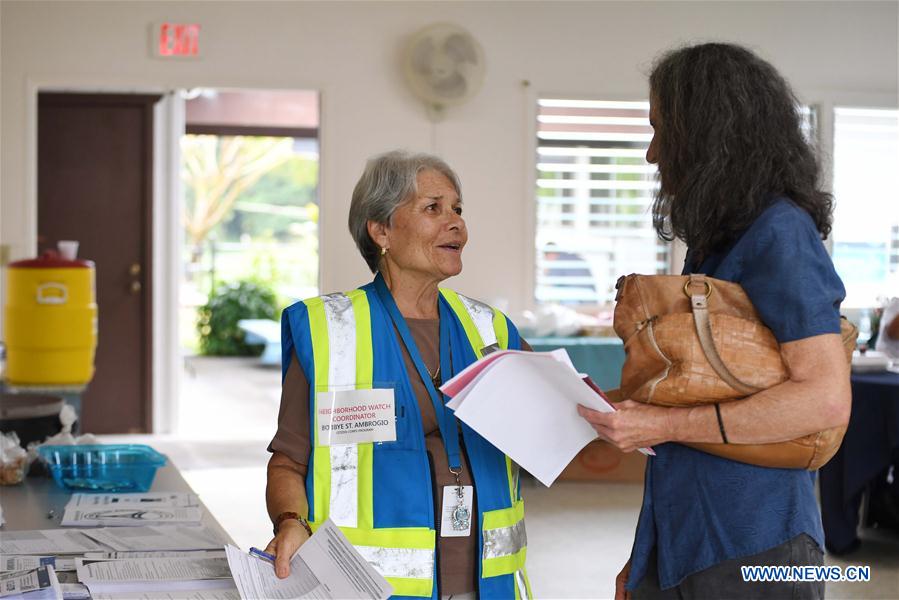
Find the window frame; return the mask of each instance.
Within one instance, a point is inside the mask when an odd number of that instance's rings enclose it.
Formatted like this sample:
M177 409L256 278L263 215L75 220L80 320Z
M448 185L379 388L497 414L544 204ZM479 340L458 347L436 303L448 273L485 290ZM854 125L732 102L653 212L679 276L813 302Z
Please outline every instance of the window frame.
M637 92L595 92L585 93L559 92L540 90L526 84L526 94L527 142L524 147L526 171L525 228L526 232L521 250L522 261L524 270L522 295L525 310L533 310L552 303L539 303L536 296L537 286L537 259L538 249L536 243L538 226L537 213L538 209L537 188L539 155L538 154L538 129L539 101L543 99L563 99L571 101L640 102L648 102L648 92L645 88ZM680 274L686 254L686 247L678 239L671 242L664 242L668 247L667 273ZM595 313L599 311L610 311L615 302L605 303L566 305L576 311L586 313Z

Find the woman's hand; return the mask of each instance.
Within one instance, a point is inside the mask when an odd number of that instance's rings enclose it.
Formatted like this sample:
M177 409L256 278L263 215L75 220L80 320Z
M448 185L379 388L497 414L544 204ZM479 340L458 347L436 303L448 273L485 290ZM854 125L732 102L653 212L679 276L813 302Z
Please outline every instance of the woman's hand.
M308 514L308 504L303 480L307 470L306 466L296 462L285 454L274 451L268 465L266 495L267 509L272 522L280 522L277 535L267 545L266 552L275 555L275 571L278 578L286 578L290 572L290 560L302 544L309 538L309 534L304 526L296 519L279 519L285 513Z
M615 582L615 600L630 600L631 596L631 593L627 591L625 587L630 574L631 560L629 559L617 576Z
M627 400L615 404L616 412L604 413L579 405L578 414L588 421L601 438L611 443L623 452L627 452L676 439L676 434L672 412L680 409L654 406Z
M276 576L282 580L290 575L290 560L303 543L309 539L309 535L299 521L288 519L280 524L276 537L272 539L266 547L265 551L277 557L274 564Z

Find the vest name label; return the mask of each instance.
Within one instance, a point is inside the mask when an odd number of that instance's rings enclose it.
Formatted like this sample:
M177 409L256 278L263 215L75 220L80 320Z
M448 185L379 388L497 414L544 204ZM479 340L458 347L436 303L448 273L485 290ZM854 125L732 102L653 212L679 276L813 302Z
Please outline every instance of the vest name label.
M393 389L352 389L316 393L316 410L318 445L323 446L376 442L396 441L395 397Z

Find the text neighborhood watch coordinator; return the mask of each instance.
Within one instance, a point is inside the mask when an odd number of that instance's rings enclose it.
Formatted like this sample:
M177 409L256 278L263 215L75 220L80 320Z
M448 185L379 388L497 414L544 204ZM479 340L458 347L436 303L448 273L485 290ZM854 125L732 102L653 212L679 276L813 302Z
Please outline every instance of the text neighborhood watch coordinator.
M323 415L334 414L339 414L349 412L356 412L370 410L389 409L393 407L389 404L372 404L370 405L361 405L340 407L334 408L336 409L324 408L320 409L319 413Z

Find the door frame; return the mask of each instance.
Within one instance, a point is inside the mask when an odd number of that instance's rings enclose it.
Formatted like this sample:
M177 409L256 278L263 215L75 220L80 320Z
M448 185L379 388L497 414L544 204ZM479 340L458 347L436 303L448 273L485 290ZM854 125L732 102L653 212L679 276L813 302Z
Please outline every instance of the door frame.
M25 204L26 244L34 255L37 251L37 145L38 93L45 92L112 94L162 94L162 99L154 106L152 194L151 207L152 234L150 239L152 263L149 336L151 355L148 381L151 388L150 409L152 417L151 433L173 433L177 426L180 370L182 366L178 330L179 275L181 267L179 251L183 235L180 225L182 201L180 181L180 138L184 123L184 105L177 92L156 87L103 82L71 84L63 78L29 78L26 83L25 188Z

